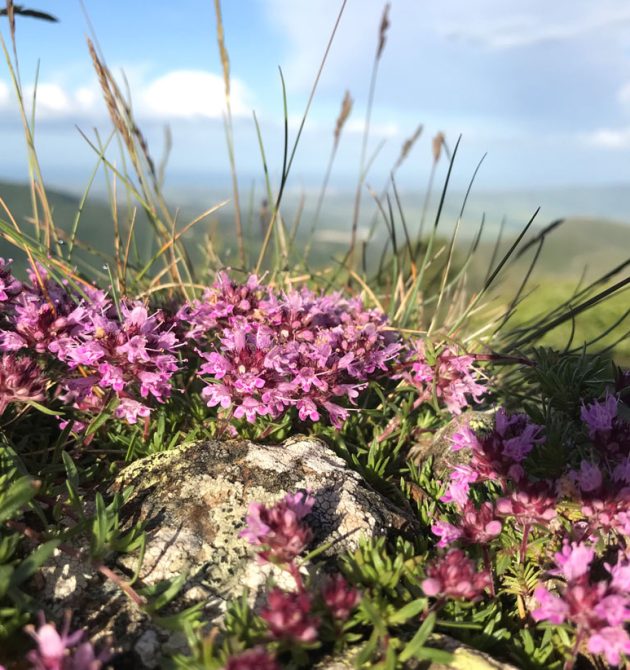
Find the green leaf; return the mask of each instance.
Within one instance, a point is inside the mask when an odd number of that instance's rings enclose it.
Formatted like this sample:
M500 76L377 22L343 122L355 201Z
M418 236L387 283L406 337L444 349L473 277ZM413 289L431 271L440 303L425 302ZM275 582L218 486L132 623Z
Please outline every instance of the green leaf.
M403 650L400 655L400 660L404 662L413 658L421 658L419 654L432 631L434 627L436 618L435 612L431 612L424 621L416 633Z
M63 415L63 412L57 409L53 410L48 408L33 400L29 399L22 402L33 407L43 414L50 416L58 417Z
M93 420L90 423L87 427L85 433L86 436L89 436L93 434L109 420L112 416L110 412L104 410Z
M23 477L13 481L7 492L0 499L0 523L4 522L17 514L34 496L36 492L36 487L33 480L28 477Z
M418 651L417 658L419 659L431 661L433 663L441 664L450 667L462 668L462 670L474 670L474 665L461 666L456 664L456 655L444 650L428 647L424 647ZM486 670L490 670L489 666ZM480 667L478 670L482 670Z
M96 494L95 502L96 506L96 514L92 524L92 553L93 557L102 557L105 550L108 534L108 523L107 510L101 492Z
M19 565L14 571L10 581L12 587L17 586L32 576L49 557L52 553L60 544L60 540L52 540L41 545L23 561Z
M409 603L388 617L388 623L392 625L397 625L406 623L411 618L416 616L426 609L428 599L425 597L421 597Z
M150 613L154 613L158 611L176 597L183 586L187 579L187 574L183 573L172 579L168 580L164 580L154 585L149 586L142 590L142 593L149 601L147 609Z

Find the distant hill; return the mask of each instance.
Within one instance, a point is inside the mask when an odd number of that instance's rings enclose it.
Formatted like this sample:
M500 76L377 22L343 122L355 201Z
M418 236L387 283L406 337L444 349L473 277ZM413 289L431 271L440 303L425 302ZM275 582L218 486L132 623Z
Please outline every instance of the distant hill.
M601 219L579 218L565 218L561 224L547 235L532 278L534 282L539 278L568 280L577 279L584 273L585 279L594 279L617 265L630 258L630 226L618 222ZM540 233L539 227L530 232L521 243L519 249L530 246L504 275L508 281L518 281L527 270L535 254ZM486 274L487 265L494 251L494 241L488 240L480 245L472 271L475 277ZM515 239L515 234L511 232L505 235L497 255L497 260L506 251Z
M111 215L110 209L104 201L92 198L86 205L81 217L79 232L82 238L104 253L111 254L113 250ZM24 233L34 236L35 230L32 220L33 214L30 189L27 185L4 182L0 182L0 195ZM60 191L49 190L47 194L53 217L56 226L69 233L72 229L81 198ZM24 255L6 240L0 238L0 256L22 259ZM5 212L0 212L0 219L6 220Z

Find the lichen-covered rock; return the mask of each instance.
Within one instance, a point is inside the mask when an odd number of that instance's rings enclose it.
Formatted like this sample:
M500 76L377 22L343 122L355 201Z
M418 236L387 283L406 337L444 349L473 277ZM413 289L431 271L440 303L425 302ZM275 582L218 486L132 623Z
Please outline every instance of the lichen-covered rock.
M211 623L219 622L228 601L240 595L245 587L254 603L271 573L281 583L288 576L273 566L258 564L249 545L239 535L250 502L275 503L288 491L308 489L316 500L308 520L314 531L313 545L330 544L323 556L331 557L356 547L361 535L373 536L385 534L392 528L413 530L414 517L398 509L371 488L321 441L313 438L295 437L280 445L270 446L235 440L187 444L176 449L137 461L123 470L116 479L113 491L133 487L133 492L124 509L127 523L145 522L147 530L146 550L140 573L140 584L152 585L184 573L188 576L171 611L199 602L204 602L204 619ZM55 588L70 596L63 603L82 614L82 624L100 637L109 634L127 654L133 654L132 667L157 667L158 659L164 648L177 649L178 639L151 625L147 616L134 607L118 589L97 576L83 589L77 589L77 570L59 564L65 557L57 556L49 574L73 581L71 586L57 583ZM131 574L136 569L137 556L121 557L120 562Z
M487 654L466 645L446 635L432 635L429 642L430 646L447 651L453 654L453 661L447 665L443 663L435 662L426 663L415 660L411 660L405 663L406 670L458 670L518 670L515 666L495 659ZM352 670L356 668L356 658L360 649L350 647L342 654L325 658L316 666L314 670Z

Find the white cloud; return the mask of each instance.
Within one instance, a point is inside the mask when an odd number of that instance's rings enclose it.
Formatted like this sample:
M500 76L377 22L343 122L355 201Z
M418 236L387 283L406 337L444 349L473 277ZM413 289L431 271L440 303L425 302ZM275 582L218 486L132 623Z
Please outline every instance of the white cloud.
M630 105L630 82L626 82L625 84L621 86L618 92L617 97L619 101L623 104Z
M583 139L587 145L599 148L608 149L621 150L630 149L630 126L625 128L609 129L603 128L584 135Z
M59 84L42 82L38 84L36 92L36 109L41 117L60 116L65 115L72 111L73 104L72 99L72 94L66 92ZM33 86L29 86L25 88L26 100L33 100Z
M393 122L380 123L378 122L370 124L370 136L382 138L386 139L396 137L399 133L399 128L397 124ZM348 120L344 128L345 131L352 134L363 134L365 129L365 120L363 119L354 118Z
M202 70L174 70L155 78L136 81L131 90L132 99L139 121L146 119L158 119L164 121L201 118L221 118L225 108L224 87L222 76ZM84 119L99 120L105 118L106 110L97 81L94 80L81 86L73 88L54 81L38 82L36 94L36 106L38 118L42 120L67 120L75 121ZM244 84L235 78L231 80L231 104L234 117L249 115L249 103L250 95ZM0 80L0 110L10 110L15 104L7 85ZM27 85L24 90L27 103L33 98L33 85Z
M497 0L484 0L485 11L480 11L477 4L462 8L456 1L459 11L456 16L438 17L437 25L440 33L445 37L471 42L492 50L499 50L533 46L547 42L556 42L572 40L588 34L594 34L621 28L630 22L630 6L620 0L605 0L595 3L578 0L562 0L552 3L530 0L519 5L519 14L515 14L512 6Z
M202 70L177 70L169 72L144 86L136 93L140 111L149 116L165 119L221 118L225 108L225 99L224 84L222 76ZM246 102L248 95L244 85L238 80L232 79L230 92L232 112L235 116L249 115L249 107Z

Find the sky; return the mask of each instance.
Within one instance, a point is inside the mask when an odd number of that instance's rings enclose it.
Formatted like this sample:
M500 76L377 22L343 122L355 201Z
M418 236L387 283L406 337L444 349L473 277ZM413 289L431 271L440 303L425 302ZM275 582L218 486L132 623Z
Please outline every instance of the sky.
M406 138L422 123L424 131L399 176L402 186L424 186L431 164L431 137L443 130L451 147L462 136L453 182L465 186L481 156L487 153L477 184L483 190L630 183L630 4L625 0L392 0L387 40L379 66L368 155L383 143L367 178L378 185L386 178ZM228 186L228 165L223 125L224 97L213 1L83 0L48 0L28 0L27 6L47 11L58 17L56 25L17 16L17 43L23 89L32 91L38 64L36 143L46 180L72 189L86 182L97 157L77 129L94 138L95 127L106 138L110 128L84 38L93 30L109 67L121 83L126 76L136 115L157 160L163 154L165 125L172 130L173 146L167 174L171 184ZM270 174L277 183L283 159L283 103L279 66L286 82L290 137L294 137L340 6L340 0L223 0L226 45L230 56L236 161L242 182L262 178L262 163L252 113L259 119ZM372 62L384 3L380 0L348 0L308 118L292 172L292 187L316 188L323 177L343 94L348 89L355 104L343 134L333 172L333 184L340 189L357 182ZM0 178L23 179L26 174L25 148L8 71L4 63L0 64ZM8 22L0 16L0 31L7 42Z

